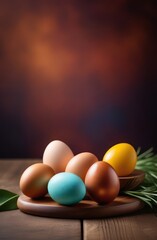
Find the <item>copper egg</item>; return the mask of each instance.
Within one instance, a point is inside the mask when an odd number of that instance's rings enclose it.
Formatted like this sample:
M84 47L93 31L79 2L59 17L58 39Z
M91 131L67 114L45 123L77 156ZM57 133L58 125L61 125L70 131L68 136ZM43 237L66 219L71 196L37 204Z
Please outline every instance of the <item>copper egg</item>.
M90 198L100 204L103 204L112 202L118 195L120 188L120 184L118 176L115 171L108 163L101 161L94 163L89 169L86 175L85 179L85 183L87 191L88 194Z

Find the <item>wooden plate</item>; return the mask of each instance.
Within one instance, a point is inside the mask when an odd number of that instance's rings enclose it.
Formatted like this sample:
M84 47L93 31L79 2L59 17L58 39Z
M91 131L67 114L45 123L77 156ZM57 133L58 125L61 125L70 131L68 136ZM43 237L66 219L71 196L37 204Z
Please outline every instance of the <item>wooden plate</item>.
M120 196L115 199L112 203L104 205L99 205L95 202L90 200L82 200L81 202L74 206L66 206L60 205L55 202L49 197L48 196L43 198L44 199L37 200L33 200L23 195L21 195L18 199L18 206L21 211L30 214L45 217L71 219L95 219L115 216L124 215L134 212L140 209L144 206L143 202L138 199L132 197L124 196Z
M142 183L144 179L145 175L145 173L141 170L139 170L135 169L132 174L128 175L130 176L123 177L119 177L120 183L120 190L122 191L126 190L130 190L134 189Z

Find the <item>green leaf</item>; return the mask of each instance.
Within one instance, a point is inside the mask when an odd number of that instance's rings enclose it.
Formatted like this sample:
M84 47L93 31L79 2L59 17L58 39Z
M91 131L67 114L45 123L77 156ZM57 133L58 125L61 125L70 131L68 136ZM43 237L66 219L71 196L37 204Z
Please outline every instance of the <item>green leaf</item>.
M18 208L17 205L17 200L19 196L18 194L17 196L17 194L4 189L0 189L0 211L4 211L13 210Z
M153 208L156 208L157 206L157 154L154 154L153 149L154 148L151 148L146 151L142 153L140 148L139 147L137 151L138 159L136 166L136 169L139 169L144 171L145 173L145 178L142 184L139 186L134 190L127 191L123 192L127 195L130 195L138 198L142 200L148 205Z

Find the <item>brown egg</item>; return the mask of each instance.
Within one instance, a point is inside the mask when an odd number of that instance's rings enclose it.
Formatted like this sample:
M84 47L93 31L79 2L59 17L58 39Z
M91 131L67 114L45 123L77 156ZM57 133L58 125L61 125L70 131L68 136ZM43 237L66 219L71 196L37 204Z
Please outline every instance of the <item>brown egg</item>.
M91 196L89 197L98 203L101 204L112 202L117 196L119 192L120 188L119 178L118 177L115 171L108 163L101 161L94 163L89 169L86 175L85 179L85 183L88 195Z
M44 152L43 157L43 163L48 165L56 172L54 173L64 172L67 164L70 160L70 159L74 157L74 155L70 148L63 142L59 140L55 140L51 142L50 142L47 146Z
M68 163L65 170L66 172L70 172L75 174L79 176L84 182L85 178L85 177L88 170L91 166L92 165L96 162L98 162L98 161L97 157L93 154L89 152L82 152L84 153L80 153L74 156Z
M31 198L38 198L44 196L46 193L47 195L47 186L48 182L50 179L54 174L54 172L52 168L42 163L37 163L28 167L23 173L20 179L20 188L24 195L25 194L27 196Z

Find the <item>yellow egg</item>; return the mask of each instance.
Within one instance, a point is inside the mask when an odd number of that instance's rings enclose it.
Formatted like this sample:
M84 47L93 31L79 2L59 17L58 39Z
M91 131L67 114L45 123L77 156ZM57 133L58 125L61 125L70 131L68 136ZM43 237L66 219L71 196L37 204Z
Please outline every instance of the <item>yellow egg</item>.
M119 177L120 176L127 176L133 172L135 168L137 160L137 155L135 150L133 146L127 143L120 143L111 147L105 154L102 160L110 164L115 170Z

